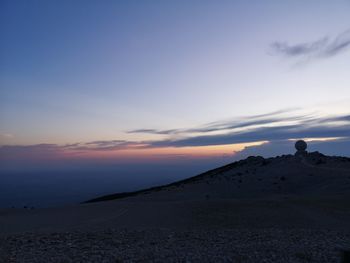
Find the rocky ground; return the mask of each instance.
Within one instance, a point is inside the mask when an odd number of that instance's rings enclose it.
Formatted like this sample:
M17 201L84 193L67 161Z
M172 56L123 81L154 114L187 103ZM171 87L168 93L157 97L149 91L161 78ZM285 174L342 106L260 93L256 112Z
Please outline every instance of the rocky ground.
M97 232L70 232L43 234L34 234L28 233L1 238L1 262L108 262L251 262L322 262L327 263L340 262L340 250L350 248L350 232L326 230L288 229L259 229L193 230L150 229L142 230L111 229Z

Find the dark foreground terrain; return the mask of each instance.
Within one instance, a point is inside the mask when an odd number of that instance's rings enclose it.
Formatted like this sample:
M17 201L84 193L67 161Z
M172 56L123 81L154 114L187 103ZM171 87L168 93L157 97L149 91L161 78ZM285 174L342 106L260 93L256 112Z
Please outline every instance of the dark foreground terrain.
M349 232L345 233L341 231L305 229L257 229L195 230L182 230L158 229L129 230L125 229L113 229L95 232L72 232L41 234L25 234L13 236L2 240L2 254L3 262L143 262L147 261L162 262L322 262L326 263L335 262L340 262L340 249L348 244L350 237Z
M15 209L0 210L0 262L210 262L340 262L340 251L350 249L350 162L348 158L324 156L313 152L304 158L297 158L291 155L267 159L260 157L252 157L208 172L184 181L173 184L134 193L115 194L93 200L93 201L110 200L105 202L91 202L69 207L27 210Z

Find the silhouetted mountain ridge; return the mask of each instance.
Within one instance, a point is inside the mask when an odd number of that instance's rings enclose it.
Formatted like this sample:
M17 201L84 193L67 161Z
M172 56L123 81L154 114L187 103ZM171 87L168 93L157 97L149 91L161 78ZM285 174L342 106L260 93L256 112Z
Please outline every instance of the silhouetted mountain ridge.
M247 158L200 174L190 178L165 185L144 189L138 191L118 193L104 196L93 199L87 201L87 203L119 199L128 197L157 200L189 200L219 198L260 198L274 196L307 195L316 196L350 195L350 158L346 157L332 156L327 156L317 152L311 152L303 156L285 155L269 158L264 158L260 156L251 156Z

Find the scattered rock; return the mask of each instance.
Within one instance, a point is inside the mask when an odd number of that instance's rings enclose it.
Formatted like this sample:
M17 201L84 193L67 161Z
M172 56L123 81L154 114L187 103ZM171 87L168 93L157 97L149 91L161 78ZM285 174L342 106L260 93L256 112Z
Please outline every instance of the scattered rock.
M155 229L139 230L111 229L94 232L74 232L41 234L27 233L0 239L0 262L107 262L200 262L244 262L248 263L259 262L284 262L289 263L300 262L339 263L341 258L338 248L346 246L350 241L350 233L346 232L326 230L288 229L249 229L203 230L199 229L185 230ZM342 255L343 261L348 260L349 252L345 251Z

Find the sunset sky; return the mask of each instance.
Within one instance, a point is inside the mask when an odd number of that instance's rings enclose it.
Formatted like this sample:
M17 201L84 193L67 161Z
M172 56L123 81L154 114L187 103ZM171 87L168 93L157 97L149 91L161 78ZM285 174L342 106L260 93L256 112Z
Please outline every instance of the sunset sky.
M350 6L349 0L329 1L159 1L15 1L0 2L0 167L17 160L94 159L123 160L127 161L152 159L228 157L245 153L273 155L287 150L294 152L290 146L294 139L306 138L318 144L320 149L333 154L349 155L350 117Z

